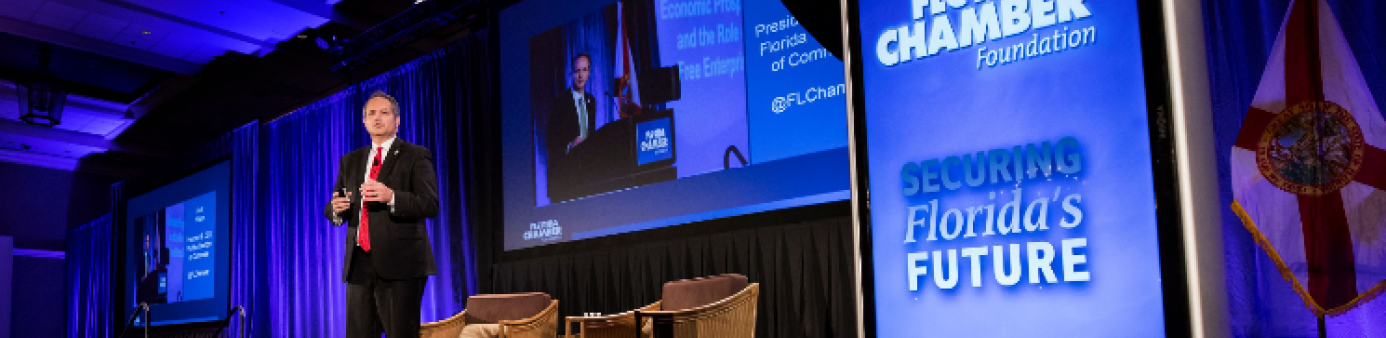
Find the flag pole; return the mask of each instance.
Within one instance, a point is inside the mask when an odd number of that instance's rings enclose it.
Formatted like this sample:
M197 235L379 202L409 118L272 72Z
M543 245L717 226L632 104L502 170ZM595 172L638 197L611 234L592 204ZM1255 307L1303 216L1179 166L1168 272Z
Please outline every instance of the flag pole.
M1319 338L1326 338L1327 336L1326 330L1325 315L1323 314L1317 314L1317 328Z

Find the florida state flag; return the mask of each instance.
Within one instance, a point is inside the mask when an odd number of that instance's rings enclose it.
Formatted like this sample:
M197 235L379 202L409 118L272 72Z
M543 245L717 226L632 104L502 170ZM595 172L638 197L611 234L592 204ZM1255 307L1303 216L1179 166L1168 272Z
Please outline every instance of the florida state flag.
M1230 162L1235 200L1231 207L1310 309L1321 315L1337 316L1386 292L1386 149L1386 121L1376 105L1338 23L1329 6L1323 0L1295 0L1282 26L1269 60L1233 148Z

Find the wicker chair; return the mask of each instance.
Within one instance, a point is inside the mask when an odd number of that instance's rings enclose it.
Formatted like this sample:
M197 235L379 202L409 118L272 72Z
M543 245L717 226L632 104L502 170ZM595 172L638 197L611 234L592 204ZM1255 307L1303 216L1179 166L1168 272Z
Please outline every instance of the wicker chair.
M662 300L638 309L619 314L599 317L568 317L567 321L570 337L579 338L681 338L704 337L730 338L754 336L759 288L759 283L748 283L746 277L734 273L665 283L663 289Z
M552 338L557 336L558 314L558 301L543 293L523 293L519 294L479 295L468 297L466 309L450 318L437 322L422 324L420 338L457 338L465 326L472 324L500 324L500 338Z

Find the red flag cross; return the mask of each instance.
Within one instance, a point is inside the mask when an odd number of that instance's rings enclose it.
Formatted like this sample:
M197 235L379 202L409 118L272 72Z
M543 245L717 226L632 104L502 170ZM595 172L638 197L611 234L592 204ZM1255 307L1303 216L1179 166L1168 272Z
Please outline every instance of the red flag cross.
M1386 191L1386 151L1364 142L1362 130L1352 115L1342 107L1325 99L1319 48L1318 5L1312 1L1295 1L1286 22L1285 39L1285 111L1274 113L1254 107L1249 109L1234 146L1256 152L1256 166L1268 181L1281 190L1296 195L1304 239L1309 278L1307 290L1319 313L1330 312L1358 298L1352 239L1340 190L1353 181Z

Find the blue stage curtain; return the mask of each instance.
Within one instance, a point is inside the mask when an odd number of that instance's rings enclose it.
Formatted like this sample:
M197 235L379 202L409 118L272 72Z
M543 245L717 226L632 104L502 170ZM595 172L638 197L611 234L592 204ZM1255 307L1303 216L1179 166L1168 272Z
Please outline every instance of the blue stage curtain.
M1229 313L1233 337L1311 337L1317 335L1316 318L1279 274L1274 264L1259 247L1228 206L1232 201L1229 161L1230 151L1252 99L1289 6L1291 0L1205 0L1203 6L1219 174L1220 202L1222 216L1227 273ZM1386 16L1386 3L1378 0L1328 0L1379 107L1386 108L1386 30L1378 26ZM1378 299L1341 316L1326 319L1329 337L1363 337L1386 336L1386 328L1381 319L1386 317L1386 301Z
M264 201L262 197L263 186L261 177L262 167L262 128L258 122L252 122L223 137L205 152L209 158L218 154L232 154L231 232L230 265L231 274L230 305L244 307L249 317L245 327L256 337L266 336L267 326L255 323L264 323L273 309L267 306L269 301L266 285L267 269L271 267L268 257L262 254L266 248L266 240L269 236L262 225ZM232 333L239 337L240 318L235 318L229 323Z
M268 124L266 130L265 207L266 221L262 226L267 233L264 254L268 259L264 266L269 296L270 318L259 326L270 330L270 336L321 337L344 337L345 289L341 281L343 244L346 233L344 227L334 227L322 217L322 207L330 197L338 156L350 150L348 144L358 144L363 137L356 136L355 110L344 103L355 98L354 89L348 89Z
M321 213L330 196L340 157L353 150L371 144L362 122L361 108L372 91L381 90L397 98L402 111L399 138L431 149L438 178L440 216L428 221L429 234L439 273L429 278L420 319L426 322L448 318L461 310L467 297L477 292L475 248L467 220L468 170L473 164L469 138L474 132L470 118L485 111L490 98L489 60L485 34L474 33L460 41L373 78L367 80L266 124L265 132L263 209L265 218L259 229L265 232L257 243L265 247L255 252L266 260L246 269L265 274L266 285L257 285L266 297L269 316L264 322L258 315L254 335L278 337L339 337L345 335L345 284L341 277L347 227L333 226Z
M71 337L112 337L111 328L120 325L111 314L117 310L112 308L113 290L114 240L112 217L108 214L68 231L66 242L67 335Z

